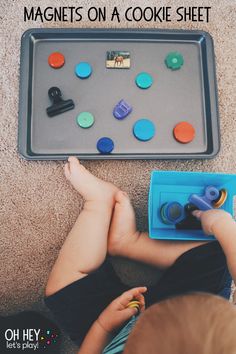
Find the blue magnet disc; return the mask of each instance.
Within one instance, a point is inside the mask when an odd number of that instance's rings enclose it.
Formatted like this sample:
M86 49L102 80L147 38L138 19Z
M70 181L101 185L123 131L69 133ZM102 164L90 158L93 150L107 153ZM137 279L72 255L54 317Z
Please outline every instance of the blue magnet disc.
M135 81L137 86L142 89L146 89L150 87L152 85L153 81L153 80L151 75L145 72L140 72L142 73L139 73L136 77Z
M147 141L151 139L152 139L155 134L155 126L153 122L147 119L141 119L137 121L136 122L133 127L133 133L135 137L139 140L143 141Z
M170 202L162 205L160 212L161 218L164 223L169 224L176 224L183 220L185 216L184 209L184 208L180 203L176 202Z
M90 64L86 62L81 62L77 64L75 68L75 72L76 76L82 79L88 78L91 74L92 72L92 68Z
M107 137L103 137L99 139L97 143L97 148L99 152L103 154L107 154L111 153L114 148L114 144L113 140Z

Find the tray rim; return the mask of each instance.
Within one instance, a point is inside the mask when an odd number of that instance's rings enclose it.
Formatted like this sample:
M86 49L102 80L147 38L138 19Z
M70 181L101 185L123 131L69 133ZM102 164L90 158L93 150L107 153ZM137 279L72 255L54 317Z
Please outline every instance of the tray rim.
M201 159L212 159L220 152L220 123L218 97L215 57L213 38L208 32L201 30L169 29L145 28L147 29L127 28L62 28L29 28L22 34L21 41L20 66L19 99L18 130L18 152L23 159L30 160L64 160L73 155L78 157L82 160L147 160L178 160ZM110 34L114 33L117 35L122 34L122 35L131 33L139 35L143 33L149 34L162 35L179 35L183 34L188 35L198 35L204 37L206 41L206 54L208 81L211 101L210 99L211 115L212 150L198 153L178 154L169 153L153 154L148 153L138 154L112 154L108 155L90 154L40 154L30 153L29 149L28 136L27 130L29 117L27 116L29 101L28 93L30 76L29 69L29 62L30 40L33 34L57 34L55 33L76 34ZM212 118L214 114L214 120Z

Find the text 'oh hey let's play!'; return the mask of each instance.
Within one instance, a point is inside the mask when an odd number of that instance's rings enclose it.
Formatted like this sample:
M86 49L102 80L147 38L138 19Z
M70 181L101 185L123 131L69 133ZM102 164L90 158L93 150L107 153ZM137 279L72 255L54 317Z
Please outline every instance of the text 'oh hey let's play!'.
M74 6L46 7L45 8L32 6L33 7L24 7L23 17L25 22L30 21L37 21L42 23L47 22L69 22L69 23L86 21L95 22L101 22L110 21L120 23L122 20L135 23L142 22L155 23L170 22L174 21L179 22L204 22L208 23L210 18L210 13L211 7L207 6L203 7L192 6L188 7L183 6L176 8L170 6L150 7L131 6L123 9L121 9L116 6L111 9L105 7L98 7L94 6L87 9L81 6L76 7Z

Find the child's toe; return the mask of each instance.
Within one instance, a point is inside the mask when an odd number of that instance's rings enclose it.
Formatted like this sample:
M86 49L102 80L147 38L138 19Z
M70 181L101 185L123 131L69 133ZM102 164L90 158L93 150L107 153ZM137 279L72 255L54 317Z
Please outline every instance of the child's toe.
M68 159L68 162L73 165L80 165L80 163L78 159L74 156L70 156Z
M66 163L64 167L64 172L67 179L71 178L70 177L70 168L69 163Z
M115 198L116 202L121 203L119 204L129 203L129 201L130 201L128 196L127 193L120 190L116 193Z

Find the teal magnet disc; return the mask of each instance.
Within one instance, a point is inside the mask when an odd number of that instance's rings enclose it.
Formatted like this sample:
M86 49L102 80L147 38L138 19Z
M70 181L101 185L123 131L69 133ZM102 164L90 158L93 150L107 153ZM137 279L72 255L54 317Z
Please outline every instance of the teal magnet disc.
M91 127L94 123L94 116L89 112L81 112L77 117L76 119L77 123L81 128L85 128L86 129Z
M177 70L181 68L181 67L184 63L184 59L181 53L177 52L171 52L166 56L165 61L165 63L168 68L173 70Z
M77 64L75 68L75 72L76 76L82 79L86 79L87 78L91 75L92 71L92 69L91 65L87 62L81 62Z
M152 139L155 134L155 126L153 122L147 119L141 119L137 121L136 122L133 127L133 133L135 137L139 140L143 141L147 141L151 139Z
M136 77L135 81L137 86L142 89L146 89L150 87L152 85L153 81L153 80L151 75L145 72L140 72L142 73L139 73Z

